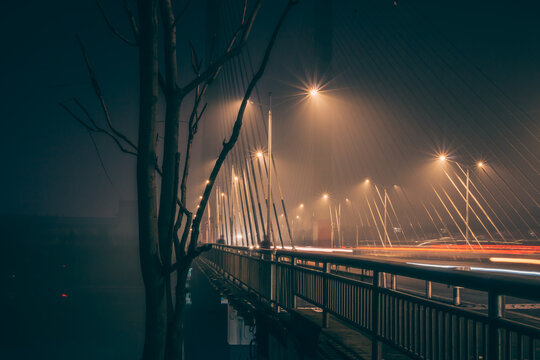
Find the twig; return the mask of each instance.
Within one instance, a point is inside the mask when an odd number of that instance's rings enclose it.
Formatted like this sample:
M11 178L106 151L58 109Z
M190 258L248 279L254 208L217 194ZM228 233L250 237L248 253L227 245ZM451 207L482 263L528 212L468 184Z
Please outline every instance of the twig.
M111 131L117 136L130 145L133 149L137 148L135 144L126 136L120 132L115 129L112 124L111 118L98 82L90 62L83 44L80 38L78 36L77 40L80 46L87 68L95 93L99 100L106 119L108 125Z
M138 45L136 41L133 41L129 39L120 33L114 26L111 22L107 15L105 11L98 0L96 0L96 3L98 8L111 32L115 35L120 39L129 45L133 46L137 46Z
M92 126L89 125L79 117L70 109L63 102L58 104L69 114L89 131L100 133L103 133L112 138L122 152L136 156L137 156L137 152L127 149L123 146L118 138L112 133L103 128L98 126L87 110L78 100L74 99L76 103L86 115L92 125Z
M224 63L225 63L230 59L240 53L240 51L245 44L250 33L254 22L262 4L263 0L258 0L253 9L246 23L243 23L233 36L224 54L207 68L201 75L197 77L181 88L178 95L183 97L208 79L213 77L217 73L219 72ZM240 40L236 45L236 39L241 33L242 35Z
M177 24L177 23L182 16L184 15L187 10L189 6L192 1L193 0L187 0L183 7L180 11L175 17L175 19L172 25L174 28Z
M275 43L277 36L286 16L290 10L298 1L296 0L289 0L289 1L273 31L271 39L266 48L261 64L251 80L246 90L235 121L231 135L228 141L223 141L223 147L215 163L211 173L198 209L193 222L189 250L188 257L192 251L195 251L196 245L200 230L200 223L213 187L215 181L223 163L231 149L233 148L239 136L243 121L244 112L252 92L257 83L264 73L270 57L271 52Z
M137 41L138 43L139 35L139 30L134 16L131 10L128 5L128 1L126 0L124 0L124 9L130 21L130 23L134 37L138 40Z

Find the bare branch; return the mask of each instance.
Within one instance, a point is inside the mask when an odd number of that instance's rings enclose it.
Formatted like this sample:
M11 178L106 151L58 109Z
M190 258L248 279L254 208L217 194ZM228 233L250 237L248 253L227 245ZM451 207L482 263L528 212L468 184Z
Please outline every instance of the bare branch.
M65 104L60 102L59 105L78 122L88 130L105 134L113 139L117 145L121 152L135 156L138 155L136 147L134 151L124 148L118 138L116 138L114 134L101 127L97 126L95 128L89 125L78 116L70 109ZM176 203L184 214L193 215L185 206L182 200L177 197L176 199ZM89 120L94 126L95 122L86 109L78 100L74 99L77 104L89 119ZM156 162L155 171L162 177L162 171Z
M192 1L193 0L187 0L183 7L180 11L175 17L175 19L172 25L174 28L177 24L177 23L182 16L184 15Z
M178 271L181 273L186 270L190 267L193 260L198 256L204 252L211 250L213 244L203 244L203 245L196 247L194 251L181 261L178 261L172 265L167 269L168 273L172 273Z
M245 17L247 12L247 8L248 0L244 0L244 4L243 8L241 24L244 24L245 22Z
M182 181L180 186L181 192L180 198L185 202L186 196L186 187L187 179L189 175L189 169L191 154L192 144L194 136L197 131L198 120L199 121L202 114L198 117L197 113L200 102L206 91L208 87L210 80L208 80L201 89L199 85L196 92L193 106L188 123L188 140L187 138L185 157L183 171ZM206 104L203 110L206 108Z
M223 147L215 163L209 178L201 201L193 222L188 256L191 256L191 252L196 250L196 244L200 230L200 223L210 196L213 186L222 165L231 149L233 148L239 136L243 121L244 112L252 92L257 83L264 73L270 57L271 52L275 43L277 36L286 16L290 10L298 1L296 0L289 0L289 1L273 31L271 39L266 48L261 64L251 80L246 90L235 121L231 135L228 141L223 141Z
M129 19L133 34L137 41L138 43L139 35L139 31L137 23L133 14L133 13L129 7L128 2L128 0L124 0L124 9Z
M193 125L193 134L196 134L198 129L198 124L204 113L207 107L208 103L205 103L203 106L203 107L200 112L196 115L196 120Z
M136 156L137 153L124 147L119 139L112 133L101 127L99 127L95 121L90 115L86 108L76 99L73 99L78 106L85 114L92 126L91 126L79 117L70 109L63 103L59 103L60 106L89 131L99 133L105 134L111 138L122 152Z
M182 257L186 255L185 251L187 240L188 240L190 231L192 227L192 222L193 216L190 214L186 216L186 222L182 236L180 244L180 249Z
M189 41L190 52L191 56L191 62L192 68L195 74L198 75L200 74L200 68L202 61L199 61L197 56L196 51L192 42L193 41Z
M81 119L67 107L64 103L60 102L58 104L69 114L89 131L97 131L96 129L90 126Z
M100 12L102 15L105 21L112 33L118 37L120 39L129 45L133 46L137 46L138 45L136 41L134 41L130 40L119 32L114 26L111 22L107 15L105 11L98 0L96 0L96 3Z
M238 55L245 44L250 33L254 22L262 4L263 0L258 0L253 9L246 23L243 23L233 36L227 49L222 56L209 66L201 75L197 77L180 89L179 96L182 97L210 78L214 77L220 70L224 63L225 63L234 56ZM236 44L236 39L240 34L242 35L241 40Z
M113 127L109 112L107 107L103 96L98 82L94 72L91 66L85 49L81 39L77 36L77 40L81 49L87 68L95 93L99 100L106 119L108 125L110 129L116 136L120 138L128 144L134 149L137 149L137 146L126 136L117 130Z

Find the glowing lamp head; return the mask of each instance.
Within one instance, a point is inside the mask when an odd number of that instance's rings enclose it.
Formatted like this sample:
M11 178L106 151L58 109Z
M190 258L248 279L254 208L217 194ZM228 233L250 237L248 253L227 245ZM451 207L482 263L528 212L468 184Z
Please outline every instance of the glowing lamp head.
M262 151L261 153L260 151L256 153L257 157L261 158L263 156Z
M318 94L318 89L316 88L312 88L310 91L310 95L313 96L319 95Z
M346 203L347 202L350 202L349 198L345 198Z
M222 192L221 195L223 197L226 195Z
M484 163L480 161L480 162L477 163L477 167L482 168L484 165Z
M234 181L238 182L236 181L238 181L238 177L236 175L234 178Z
M300 215L299 217L297 214L296 219L300 219Z
M300 208L304 208L304 204L302 203L298 206L300 206Z
M201 195L200 194L199 199L202 199L204 197Z
M206 184L209 184L210 182L210 180L206 180Z
M327 200L329 197L329 195L325 193L324 195L323 193L323 199Z
M370 179L366 178L364 182L367 184L371 183L370 182Z
M444 162L445 160L446 162L447 158L445 155L440 155L439 158L439 160Z

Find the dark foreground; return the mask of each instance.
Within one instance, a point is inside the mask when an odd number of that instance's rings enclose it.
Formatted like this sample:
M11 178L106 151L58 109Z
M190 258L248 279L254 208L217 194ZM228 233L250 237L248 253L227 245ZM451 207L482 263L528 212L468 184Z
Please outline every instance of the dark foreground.
M143 344L144 306L143 288L138 278L136 252L112 255L103 253L88 252L56 256L42 253L38 257L30 251L24 259L15 263L6 259L6 252L2 257L0 297L0 359L8 359L139 359ZM187 329L185 343L186 360L207 359L248 359L248 345L229 346L227 342L227 305L221 303L221 297L215 293L203 275L194 267L190 283L192 304L188 306L185 325Z

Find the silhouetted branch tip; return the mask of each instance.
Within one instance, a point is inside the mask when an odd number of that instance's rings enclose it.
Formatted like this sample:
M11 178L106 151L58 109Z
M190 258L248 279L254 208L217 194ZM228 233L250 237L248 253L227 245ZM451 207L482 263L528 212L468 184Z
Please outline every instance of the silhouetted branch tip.
M118 31L114 25L112 24L100 2L96 0L96 3L98 8L111 32L119 38L119 39L132 46L138 46L137 42L129 39ZM125 8L128 9L127 4L126 2L125 4ZM128 11L128 17L129 15L130 11L129 13Z

